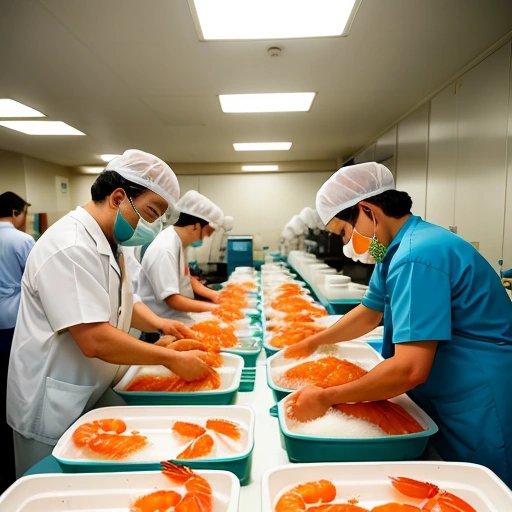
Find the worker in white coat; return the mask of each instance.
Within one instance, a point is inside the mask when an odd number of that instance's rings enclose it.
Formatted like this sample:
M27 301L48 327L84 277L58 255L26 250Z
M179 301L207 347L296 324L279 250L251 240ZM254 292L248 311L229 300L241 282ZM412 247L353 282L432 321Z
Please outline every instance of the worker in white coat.
M132 289L117 245L140 245L150 242L160 229L160 218L169 207L174 207L179 196L179 186L176 176L167 164L155 156L136 150L127 150L124 154L112 160L91 188L92 201L66 215L47 230L29 256L22 282L20 309L14 334L9 367L7 394L7 419L14 432L16 471L19 477L33 464L50 453L63 432L83 414L101 403L102 396L109 391L120 365L163 365L188 381L206 377L211 370L203 361L198 351L180 352L145 343L127 334L130 326L143 330L154 327L144 311L132 307Z
M193 285L184 251L187 246L199 246L204 238L212 234L214 229L211 223L221 222L222 211L215 204L203 195L193 190L187 192L179 201L177 206L180 211L180 217L174 226L170 226L162 231L147 249L142 259L142 270L139 275L138 292L143 302L149 306L153 312L162 317L171 318L188 323L193 322L189 313L213 311L217 307L215 303L218 299L218 293L200 284L196 279ZM198 294L208 299L207 301L195 299L194 285Z

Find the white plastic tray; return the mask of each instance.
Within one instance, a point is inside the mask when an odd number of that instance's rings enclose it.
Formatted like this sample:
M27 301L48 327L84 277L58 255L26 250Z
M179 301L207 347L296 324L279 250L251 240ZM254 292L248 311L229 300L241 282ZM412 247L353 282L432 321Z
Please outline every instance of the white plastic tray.
M81 417L67 429L54 448L52 454L59 462L84 468L89 462L102 463L107 466L112 465L157 464L162 460L175 459L191 441L173 433L172 426L176 420L193 422L204 426L207 418L220 418L232 421L239 425L241 436L240 441L235 441L211 431L207 431L214 439L214 452L204 459L222 459L239 458L249 454L254 445L254 415L250 407L234 406L124 406L106 407L92 410ZM126 433L134 430L147 437L147 446L126 459L113 461L104 458L85 448L76 447L72 439L72 434L78 426L84 423L107 418L123 419L127 426Z
M262 512L273 512L276 501L283 492L298 484L321 479L328 479L337 487L337 497L333 503L344 503L353 498L358 500L358 505L369 509L380 504L392 501L416 505L422 501L406 497L393 489L388 477L393 476L403 476L433 483L465 500L479 512L507 512L512 510L512 491L489 469L475 464L432 461L420 461L416 462L316 463L287 465L267 471L262 480Z
M172 489L182 494L186 492L182 486L175 484L159 471L138 472L63 474L32 475L20 478L0 496L0 511L7 512L126 512L137 498L161 489ZM231 472L208 470L195 470L195 472L208 480L213 490L213 512L237 512L240 487L238 479Z
M243 367L243 359L239 356L227 353L222 353L223 363L221 367L215 369L219 374L221 378L220 388L214 390L187 392L132 392L126 391L126 388L134 378L141 374L164 374L166 375L171 373L166 367L160 366L131 366L122 378L113 389L117 392L130 393L141 393L145 394L164 393L168 395L177 395L198 394L213 395L237 390L239 386L241 374Z
M343 342L331 345L325 345L316 350L313 354L305 358L297 359L284 358L282 351L278 352L267 359L267 376L269 385L274 389L283 390L290 390L290 388L285 388L278 382L278 378L288 369L302 363L315 360L330 355L335 356L341 359L345 359L369 371L383 360L382 356L369 345L362 342L357 341L355 342Z

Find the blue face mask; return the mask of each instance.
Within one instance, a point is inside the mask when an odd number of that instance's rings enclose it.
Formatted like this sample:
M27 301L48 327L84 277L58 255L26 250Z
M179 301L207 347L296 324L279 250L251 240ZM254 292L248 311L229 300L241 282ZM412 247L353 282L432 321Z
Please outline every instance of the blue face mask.
M139 218L136 228L133 228L125 218L124 218L119 209L118 210L114 226L114 231L113 235L117 244L124 246L140 246L150 244L161 230L162 226L161 219L159 218L152 223L150 223L144 220L134 206L130 199L130 203L137 214Z
M202 240L198 240L191 243L191 246L194 247L201 247L203 244L203 240L201 239Z

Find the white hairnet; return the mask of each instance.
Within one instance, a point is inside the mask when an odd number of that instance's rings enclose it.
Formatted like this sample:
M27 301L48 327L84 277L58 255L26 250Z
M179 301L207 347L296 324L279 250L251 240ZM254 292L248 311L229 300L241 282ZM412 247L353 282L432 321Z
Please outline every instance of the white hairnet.
M180 211L200 218L207 221L215 229L222 225L224 220L224 214L220 208L205 196L194 190L190 190L183 195L178 201L177 206Z
M176 175L168 165L164 161L153 155L136 149L129 149L119 156L111 160L107 165L105 170L115 171L127 180L142 186L150 190L159 195L166 200L170 208L175 206L179 198L180 192L179 184Z
M311 229L320 228L320 229L324 228L323 224L317 211L310 207L304 207L299 214L300 219L304 222L307 227Z
M293 231L296 236L299 236L306 233L307 229L306 225L301 219L298 215L294 215L284 228L288 227Z
M373 162L368 162L351 166L343 167L334 173L322 186L319 190L316 197L316 207L322 221L326 225L338 212L355 205L360 201L379 194L387 190L395 188L394 180L392 174L384 165Z
M288 241L289 241L293 240L296 236L293 230L287 225L283 230L281 234L281 237Z
M234 225L234 217L232 216L225 216L224 219L223 226L222 226L225 231L230 231L233 229Z

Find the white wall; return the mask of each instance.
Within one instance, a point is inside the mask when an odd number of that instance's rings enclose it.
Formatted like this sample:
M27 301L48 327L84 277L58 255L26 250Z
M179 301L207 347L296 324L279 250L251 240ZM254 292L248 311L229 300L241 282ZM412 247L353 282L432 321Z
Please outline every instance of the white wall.
M23 159L22 155L7 151L0 150L0 193L11 191L26 199L25 174L24 175Z
M473 243L495 269L499 269L499 259L504 258L504 268L512 268L512 70L511 66L512 46L510 41L397 124L396 171L397 189L408 191L413 199L413 212L432 222L446 227L455 226L459 235ZM354 161L368 161L378 145L378 141L370 144L355 156Z
M428 133L429 113L429 104L427 103L415 111L415 112L399 123L398 128L396 168L396 183L397 189L407 191L411 197L413 202L412 213L425 217L427 166Z
M68 168L29 157L23 156L25 175L25 181L27 200L32 204L31 209L31 213L42 212L48 213L48 225L52 224L71 209L70 196L69 188L67 193L60 193L56 183L56 178L61 177L69 179L70 172Z
M178 175L182 196L187 190L195 189L218 205L226 215L232 215L235 220L232 234L241 234L255 236L255 247L258 251L262 245L268 245L273 249L277 249L280 234L284 226L291 218L306 206L314 207L317 189L331 176L330 172L301 172L299 173L261 173L210 175ZM90 200L90 187L97 176L72 176L70 180L71 195L73 205L82 204Z

